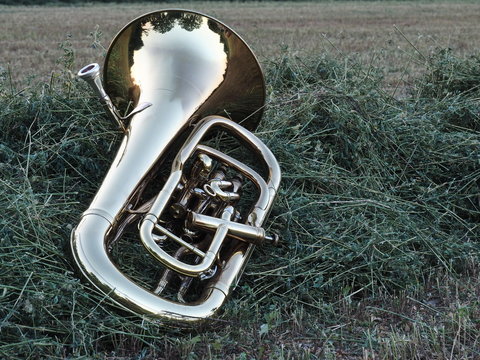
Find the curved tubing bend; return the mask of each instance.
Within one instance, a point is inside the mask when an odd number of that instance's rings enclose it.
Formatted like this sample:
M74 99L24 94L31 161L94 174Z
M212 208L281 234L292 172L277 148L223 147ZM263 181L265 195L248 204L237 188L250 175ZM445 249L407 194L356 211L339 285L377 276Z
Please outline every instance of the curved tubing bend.
M106 238L114 218L108 211L98 207L92 203L91 207L85 212L78 226L73 230L71 242L72 250L75 259L85 277L96 287L115 301L129 310L154 317L185 322L193 322L212 317L222 304L239 277L247 260L251 253L252 245L246 250L235 252L227 261L217 279L207 288L199 301L188 305L167 300L153 293L138 285L121 272L110 259L106 245ZM193 132L177 156L172 167L174 178L171 186L167 184L163 191L172 192L181 173L182 166L194 150L205 133L212 126L219 126L224 127L251 146L265 161L269 170L268 181L262 188L267 188L265 203L261 208L255 208L257 217L253 221L255 226L261 226L271 207L280 179L280 169L273 155L267 147L257 138L240 126L224 118L211 116L204 119L198 129ZM155 202L149 212L158 216L165 205L168 197L160 197L159 203ZM209 150L205 146L202 150ZM160 209L156 215L156 208ZM143 223L153 224L148 221Z
M180 320L186 322L195 322L212 316L225 300L228 289L236 279L222 275L215 287L209 289L205 298L202 302L192 305L187 305L166 300L139 286L123 274L112 262L105 247L105 237L110 227L110 222L98 214L87 214L81 220L78 226L73 230L71 245L75 259L80 266L82 272L92 284L128 310L156 317L173 320ZM230 260L227 266L235 268L240 267L244 260L244 254L237 253Z

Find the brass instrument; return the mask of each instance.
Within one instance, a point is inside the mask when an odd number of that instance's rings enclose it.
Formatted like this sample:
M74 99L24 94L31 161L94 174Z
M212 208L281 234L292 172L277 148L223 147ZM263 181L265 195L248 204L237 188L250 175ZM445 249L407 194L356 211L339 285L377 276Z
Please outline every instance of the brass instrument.
M71 246L75 261L83 274L97 288L127 309L153 317L192 322L212 317L235 286L255 245L279 240L276 235L267 235L262 226L271 209L280 181L280 168L271 151L249 131L256 128L261 116L265 98L265 89L263 75L257 60L245 42L232 30L217 20L197 12L180 10L163 10L141 16L124 27L113 40L107 53L103 73L103 88L98 64L91 64L79 70L79 76L90 84L125 135L112 165L91 204L72 233ZM150 254L161 263L158 283L150 289L136 283L116 265L110 251L125 232L135 226L139 228L141 241ZM250 166L208 145L218 132L229 134L254 155L256 163ZM251 198L253 193L257 199L251 206L243 204L242 190ZM162 169L172 169L163 180Z

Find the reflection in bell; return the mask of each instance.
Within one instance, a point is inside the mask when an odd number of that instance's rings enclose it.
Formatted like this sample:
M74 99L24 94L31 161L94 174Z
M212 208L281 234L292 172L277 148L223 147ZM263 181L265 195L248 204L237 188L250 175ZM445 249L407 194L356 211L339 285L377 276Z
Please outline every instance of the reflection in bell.
M72 235L72 249L76 263L90 282L121 305L135 312L154 317L192 322L212 317L236 284L254 247L277 237L265 234L262 225L270 210L280 181L280 168L270 150L248 130L255 130L263 111L265 92L263 76L257 60L243 40L225 25L207 16L189 11L167 10L147 14L131 22L114 39L107 53L104 70L105 91L99 81L89 83L101 94L108 94L101 99L125 131L125 136L114 161L101 186ZM126 230L140 229L139 240L158 263L158 281L150 288L138 284L118 268L109 251ZM205 140L220 130L232 135L263 164L265 174L261 175L255 170L234 158L204 144ZM248 206L240 204L242 191L253 187L258 200ZM159 174L167 167L172 169L166 179Z
M144 46L138 50L134 52L131 73L134 84L139 86L142 90L139 101L152 101L144 98L147 94L151 96L161 96L161 94L155 94L155 91L165 91L177 94L183 94L184 108L189 109L196 104L190 100L209 96L223 81L227 65L227 57L223 50L223 46L220 35L211 31L207 25L207 20L203 19L202 24L199 28L189 31L179 28L175 28L165 34L160 33L155 30L150 22L143 25L143 34L142 39ZM155 69L159 71L144 71L147 69Z

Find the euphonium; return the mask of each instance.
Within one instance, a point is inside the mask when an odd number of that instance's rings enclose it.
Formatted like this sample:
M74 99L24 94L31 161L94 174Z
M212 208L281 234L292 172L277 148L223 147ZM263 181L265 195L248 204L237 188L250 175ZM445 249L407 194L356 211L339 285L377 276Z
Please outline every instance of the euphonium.
M255 245L278 240L276 235L267 235L262 226L269 213L280 182L279 165L269 149L249 131L256 128L261 116L265 97L264 79L258 61L243 40L231 29L211 17L191 11L166 10L146 14L126 25L113 40L107 53L103 73L103 88L98 64L90 64L80 70L79 76L92 86L125 135L112 165L91 204L72 233L71 244L75 261L83 274L98 289L129 310L154 317L192 322L212 317L235 286ZM137 284L117 264L111 252L122 235L137 226L141 241L152 257L158 261L157 282L151 287ZM215 143L215 133L228 134L257 158L251 166L206 144ZM251 199L255 195L251 205L242 194ZM161 177L169 167L171 172Z

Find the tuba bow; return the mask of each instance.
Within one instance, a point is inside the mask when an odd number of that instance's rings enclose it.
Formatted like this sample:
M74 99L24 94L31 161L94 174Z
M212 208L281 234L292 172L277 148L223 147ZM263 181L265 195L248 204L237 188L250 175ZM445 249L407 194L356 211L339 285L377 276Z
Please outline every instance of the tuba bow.
M107 53L103 73L103 88L98 64L90 64L79 71L79 76L91 85L124 134L120 148L100 188L72 234L71 245L75 261L84 276L98 289L129 310L159 318L192 322L212 317L235 286L255 245L278 241L277 235L267 235L262 225L269 213L280 182L280 168L271 151L251 132L258 125L264 104L265 90L263 75L257 60L245 42L232 30L217 20L197 12L180 10L164 10L143 15L125 26L113 40ZM117 265L112 252L121 237L137 226L139 230L141 242L158 264L158 282L153 286L139 285ZM247 148L255 160L249 165L211 146L220 134L228 134L241 146L240 157L244 157ZM220 143L233 143L231 139Z

